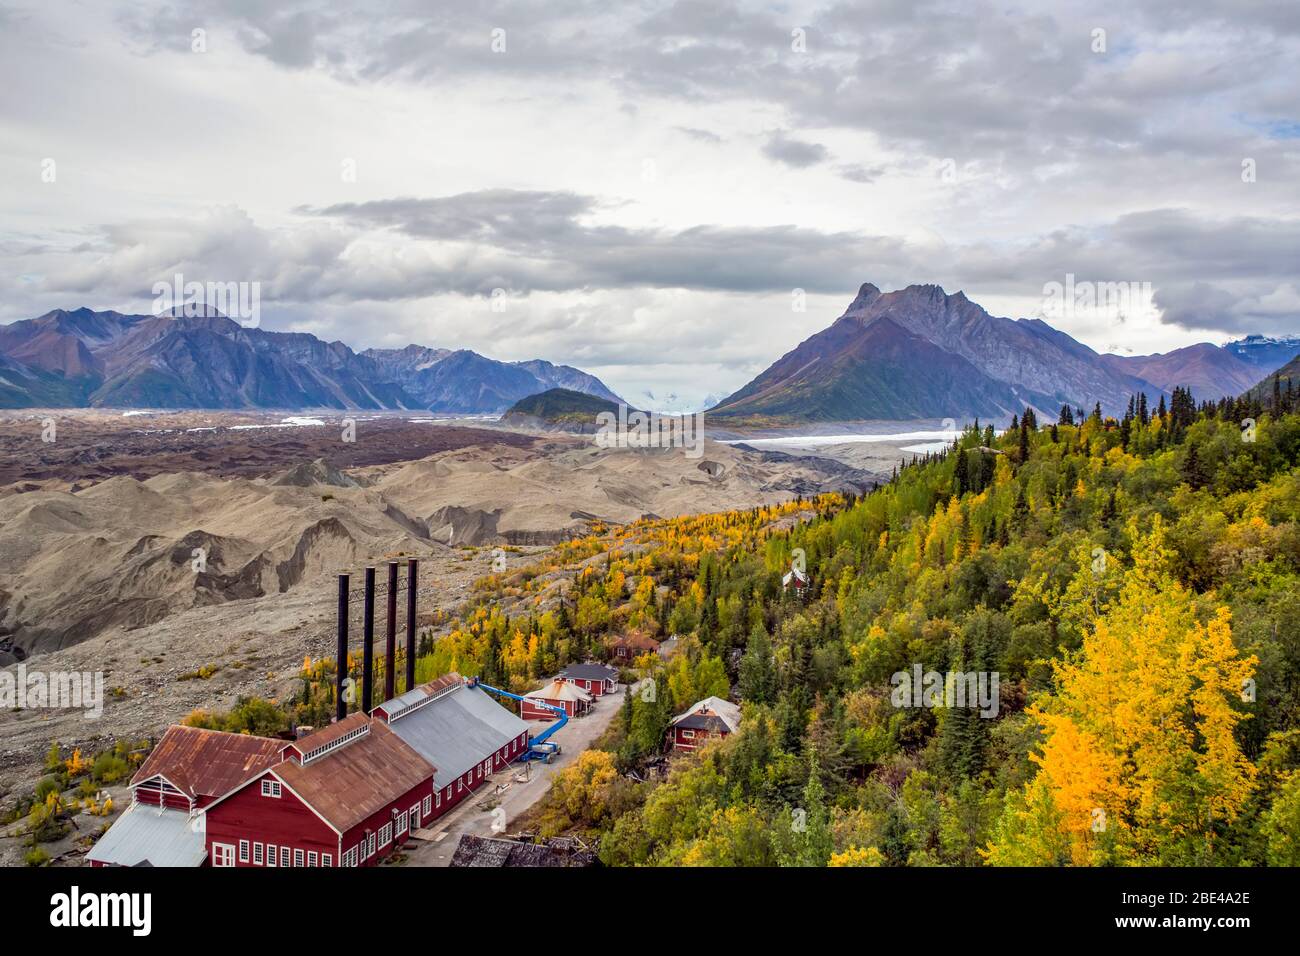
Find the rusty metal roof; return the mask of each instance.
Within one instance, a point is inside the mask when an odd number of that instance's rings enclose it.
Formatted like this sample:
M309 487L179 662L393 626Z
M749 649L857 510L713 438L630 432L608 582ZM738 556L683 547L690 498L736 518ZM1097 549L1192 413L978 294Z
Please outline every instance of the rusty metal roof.
M368 733L325 755L302 766L289 759L277 765L272 770L296 794L342 834L435 775L435 768L393 733L382 721L372 720ZM352 723L354 717L366 719L359 713L334 726ZM317 735L298 742L310 741Z
M173 725L164 734L132 779L132 786L160 774L192 799L221 796L277 762L283 741L255 736L177 725Z

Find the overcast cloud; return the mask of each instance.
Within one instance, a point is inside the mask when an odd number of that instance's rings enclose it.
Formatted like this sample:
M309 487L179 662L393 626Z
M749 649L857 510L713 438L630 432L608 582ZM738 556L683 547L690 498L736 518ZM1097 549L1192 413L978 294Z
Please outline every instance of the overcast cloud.
M1300 333L1300 10L1294 2L1007 3L910 0L818 4L522 2L428 3L73 3L0 3L0 322L73 306L149 311L153 282L186 279L260 281L264 325L342 339L358 348L416 341L512 359L540 357L584 366L629 398L674 393L688 400L728 392L840 313L861 284L936 283L1011 317L1041 315L1044 283L1076 279L1151 283L1152 303L1138 314L1043 315L1096 349L1143 353L1253 333ZM505 290L505 311L488 308L494 289Z

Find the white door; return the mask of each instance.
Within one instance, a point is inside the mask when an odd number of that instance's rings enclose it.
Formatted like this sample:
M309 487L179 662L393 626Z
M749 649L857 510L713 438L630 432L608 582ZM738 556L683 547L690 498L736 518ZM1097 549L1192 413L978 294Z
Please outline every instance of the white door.
M233 845L214 843L212 847L213 853L213 867L235 867L235 849Z

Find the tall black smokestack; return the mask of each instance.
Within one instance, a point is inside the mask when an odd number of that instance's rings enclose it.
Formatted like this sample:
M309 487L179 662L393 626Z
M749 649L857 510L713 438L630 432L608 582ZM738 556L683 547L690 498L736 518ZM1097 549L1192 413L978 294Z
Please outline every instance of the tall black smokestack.
M362 684L362 710L368 715L372 708L374 615L375 595L375 568L367 567L365 571L363 673Z
M416 637L416 600L418 565L417 559L411 558L408 562L407 623L406 650L406 690L411 690L415 685Z
M344 683L347 673L349 596L349 574L340 574L338 578L338 611L335 694L336 698L336 718L341 721L347 716L347 704L344 687Z
M391 700L395 695L395 676L396 628L398 577L398 562L389 562L387 582L386 659L385 676L385 700Z

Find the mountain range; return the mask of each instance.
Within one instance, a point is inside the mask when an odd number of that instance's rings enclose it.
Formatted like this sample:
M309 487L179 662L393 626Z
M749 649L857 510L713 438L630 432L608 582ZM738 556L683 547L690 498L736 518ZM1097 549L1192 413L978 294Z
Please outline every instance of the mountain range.
M1178 386L1189 387L1198 401L1243 394L1300 353L1300 338L1251 336L1220 346L1202 343L1162 354L1139 356L1100 354L1039 319L994 317L959 291L950 295L937 285L913 285L887 294L868 282L833 325L811 336L743 387L710 408L710 415L732 426L930 418L1008 417L1029 405L1053 415L1064 403L1119 414L1132 394L1145 391L1153 401ZM413 346L356 352L342 342L326 342L313 335L248 328L216 312L198 315L136 315L82 308L0 326L0 408L52 407L417 409L446 414L500 414L527 397L558 388L616 403L623 401L597 378L577 368L543 361L501 362L471 351Z
M275 332L246 327L218 313L198 315L133 315L82 308L71 311L55 310L37 318L0 326L0 407L77 407L422 409L439 413L501 413L521 398L559 386L619 401L599 379L577 369L538 360L510 363L490 359L468 350L433 349L415 345L400 349L371 349L358 354L342 342L326 342L308 333Z
M1300 391L1300 356L1297 356L1281 368L1275 371L1252 389L1249 393L1251 397L1267 402L1276 392L1283 393Z
M1300 338L1272 339L1254 336L1220 347L1205 342L1161 355L1131 356L1100 354L1039 319L1012 319L993 316L959 291L950 295L937 285L913 285L887 294L866 282L843 315L828 328L813 335L709 411L711 416L737 425L931 418L1005 417L1030 405L1053 416L1063 404L1087 407L1099 402L1106 413L1121 414L1131 395L1144 391L1154 400L1178 386L1189 386L1198 400L1243 393L1300 351Z

